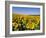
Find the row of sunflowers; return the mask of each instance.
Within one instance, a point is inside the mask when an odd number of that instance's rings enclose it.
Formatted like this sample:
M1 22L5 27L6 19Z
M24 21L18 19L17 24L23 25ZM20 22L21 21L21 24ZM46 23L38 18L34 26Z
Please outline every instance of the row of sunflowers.
M30 15L24 15L16 14L12 14L12 31L19 31L32 30L40 30L40 16Z

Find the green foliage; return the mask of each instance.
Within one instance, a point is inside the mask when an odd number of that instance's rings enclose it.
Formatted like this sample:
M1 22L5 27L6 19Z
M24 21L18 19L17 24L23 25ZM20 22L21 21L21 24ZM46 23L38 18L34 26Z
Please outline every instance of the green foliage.
M12 17L12 31L19 31L32 30L40 30L40 16L37 16L25 15L13 14Z

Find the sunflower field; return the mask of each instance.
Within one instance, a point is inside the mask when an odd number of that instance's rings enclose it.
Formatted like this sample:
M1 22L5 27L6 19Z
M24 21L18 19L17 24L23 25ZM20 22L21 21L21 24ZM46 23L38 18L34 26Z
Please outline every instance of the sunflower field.
M19 31L32 30L40 30L40 16L38 15L39 16L35 15L26 15L16 14L12 14L12 31Z

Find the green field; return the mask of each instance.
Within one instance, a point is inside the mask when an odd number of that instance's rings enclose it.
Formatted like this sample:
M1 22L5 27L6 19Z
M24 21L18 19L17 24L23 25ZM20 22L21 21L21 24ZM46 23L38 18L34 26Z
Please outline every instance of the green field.
M40 16L38 15L28 15L16 14L12 14L12 31L19 31L32 30L40 30Z

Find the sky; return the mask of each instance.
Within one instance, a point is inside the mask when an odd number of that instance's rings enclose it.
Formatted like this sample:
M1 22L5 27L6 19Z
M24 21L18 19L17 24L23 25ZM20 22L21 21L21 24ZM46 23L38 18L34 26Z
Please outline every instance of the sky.
M19 14L23 14L34 15L40 15L40 8L33 8L29 7L31 8L27 7L12 7L12 13Z

